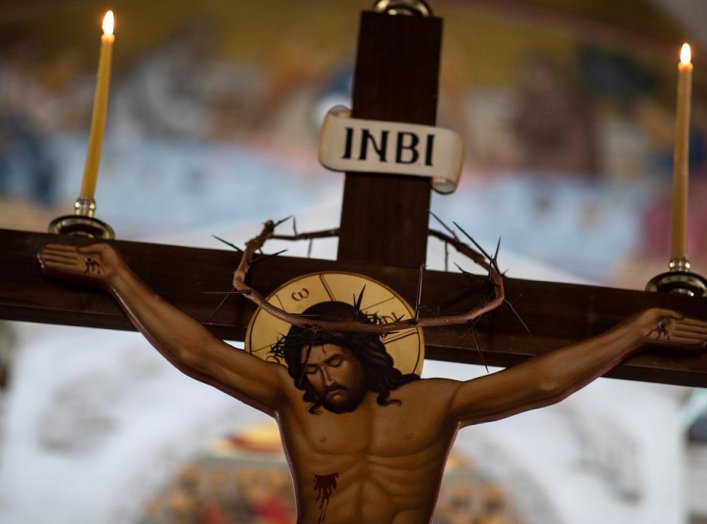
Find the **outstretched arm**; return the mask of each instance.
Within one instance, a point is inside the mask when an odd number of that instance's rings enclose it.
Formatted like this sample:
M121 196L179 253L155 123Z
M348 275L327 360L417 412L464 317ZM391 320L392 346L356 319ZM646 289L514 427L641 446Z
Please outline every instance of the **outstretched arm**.
M697 351L704 350L707 339L707 322L683 317L674 311L662 309L650 309L632 317L618 326L598 336L549 352L506 370L459 384L453 396L450 407L453 419L462 425L469 425L498 419L558 402L607 372L648 345L661 345L678 351L685 348Z
M216 338L198 322L163 300L143 284L133 273L113 248L106 244L97 244L83 247L61 244L48 244L39 251L38 258L45 274L62 279L103 288L115 298L135 326L162 355L184 373L212 385L266 413L274 414L284 392L283 385L288 373L282 366L265 362L245 352L237 350Z

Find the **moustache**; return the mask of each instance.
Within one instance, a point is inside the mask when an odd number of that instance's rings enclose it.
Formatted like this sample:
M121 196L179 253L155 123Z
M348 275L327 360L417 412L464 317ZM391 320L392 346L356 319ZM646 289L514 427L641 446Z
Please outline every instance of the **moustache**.
M331 393L339 391L348 391L348 388L345 387L337 383L327 386L323 393L325 395L323 396L327 396Z

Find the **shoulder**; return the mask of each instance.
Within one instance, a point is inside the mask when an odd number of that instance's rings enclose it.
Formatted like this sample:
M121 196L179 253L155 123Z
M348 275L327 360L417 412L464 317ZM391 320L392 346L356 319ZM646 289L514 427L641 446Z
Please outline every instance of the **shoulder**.
M456 380L441 378L430 378L417 380L406 384L395 390L394 395L402 400L423 401L428 405L432 403L436 404L450 402L462 382Z
M452 390L459 387L463 382L456 380L444 378L420 378L419 380L415 380L405 384L398 389L401 390L409 388L418 389L428 391L441 391Z

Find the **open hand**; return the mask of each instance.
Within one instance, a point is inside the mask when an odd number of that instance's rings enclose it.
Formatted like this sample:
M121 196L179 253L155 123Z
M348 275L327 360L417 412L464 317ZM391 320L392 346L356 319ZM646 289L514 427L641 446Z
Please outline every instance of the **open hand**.
M68 244L46 244L37 254L42 270L45 274L67 280L76 280L103 287L107 287L120 270L125 267L125 263L112 247L107 244L94 244L80 247Z
M644 341L652 345L667 346L673 346L696 351L704 350L707 345L707 321L686 317L672 310L653 308L642 313L636 318Z

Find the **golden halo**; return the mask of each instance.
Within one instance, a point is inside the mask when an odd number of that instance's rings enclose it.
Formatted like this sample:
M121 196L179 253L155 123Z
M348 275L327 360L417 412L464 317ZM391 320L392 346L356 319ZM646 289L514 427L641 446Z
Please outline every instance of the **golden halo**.
M398 293L382 283L365 276L352 273L328 271L301 276L285 283L267 297L268 302L290 313L300 314L311 306L321 302L336 301L353 304L365 285L361 306L361 311L368 314L376 314L381 318L393 320L410 318L414 317L414 310ZM412 328L382 336L381 340L394 361L394 366L404 374L414 373L420 376L424 359L424 336L421 328ZM269 352L279 339L289 331L290 324L277 318L258 308L250 321L245 340L245 350L262 359L285 364Z

